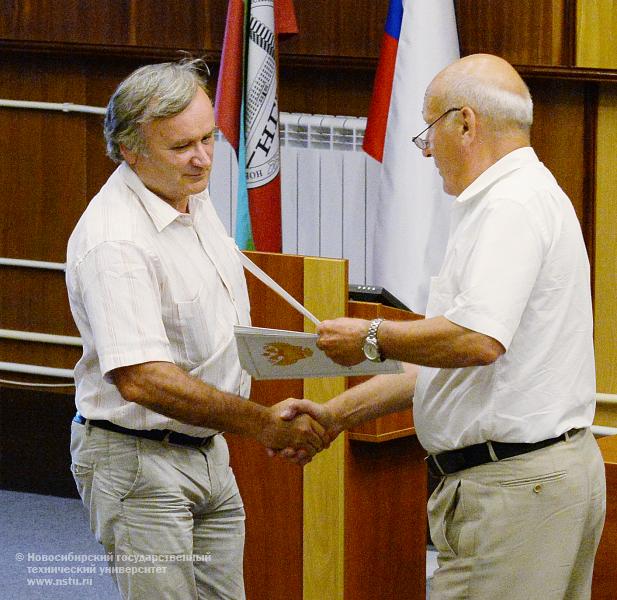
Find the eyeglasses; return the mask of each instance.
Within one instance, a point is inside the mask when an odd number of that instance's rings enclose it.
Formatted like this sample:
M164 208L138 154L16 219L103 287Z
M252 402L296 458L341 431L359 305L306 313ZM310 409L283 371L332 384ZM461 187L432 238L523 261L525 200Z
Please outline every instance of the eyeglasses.
M428 147L428 139L420 137L432 127L440 120L451 112L458 111L462 110L462 108L451 108L447 110L436 119L432 122L422 131L419 134L412 138L412 142L422 151L426 150Z

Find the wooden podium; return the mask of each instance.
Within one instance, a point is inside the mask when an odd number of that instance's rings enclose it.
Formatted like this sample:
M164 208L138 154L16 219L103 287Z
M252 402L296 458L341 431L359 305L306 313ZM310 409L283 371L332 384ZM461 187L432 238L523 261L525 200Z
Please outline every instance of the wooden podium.
M247 522L245 577L248 600L392 600L425 598L426 517L426 471L423 451L416 438L410 410L369 423L339 436L329 449L321 453L303 469L277 458L272 460L257 442L227 434L231 450L232 464L246 506ZM347 262L342 260L250 252L248 256L320 319L344 316L403 318L419 318L411 313L371 303L347 302ZM252 400L269 405L289 397L305 397L322 403L361 379L326 378L285 381L253 381ZM247 273L253 325L301 331L313 331L313 325L254 277Z

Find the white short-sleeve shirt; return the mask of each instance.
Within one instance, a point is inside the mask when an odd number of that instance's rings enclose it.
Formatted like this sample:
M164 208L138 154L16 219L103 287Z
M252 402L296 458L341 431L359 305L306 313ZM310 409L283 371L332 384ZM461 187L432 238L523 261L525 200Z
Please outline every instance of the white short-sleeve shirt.
M531 148L525 147L510 153L481 174L454 202L449 240L443 265L438 276L432 279L426 317L444 316L452 322L495 338L505 347L506 353L489 366L450 369L421 368L414 400L414 422L420 442L430 454L488 441L533 442L557 436L573 427L586 427L592 424L595 407L595 377L589 264L578 220L571 202Z
M216 214L207 191L189 198L189 214L183 214L148 190L127 164L122 163L90 203L69 239L66 275L70 306L84 344L83 356L75 367L77 409L85 418L107 420L131 429L168 429L198 436L209 435L213 430L183 424L124 399L107 375L115 368L152 361L173 362L191 374L221 390L247 397L250 391L250 376L240 368L233 332L233 324L250 325L249 303L245 279L234 241L228 236Z

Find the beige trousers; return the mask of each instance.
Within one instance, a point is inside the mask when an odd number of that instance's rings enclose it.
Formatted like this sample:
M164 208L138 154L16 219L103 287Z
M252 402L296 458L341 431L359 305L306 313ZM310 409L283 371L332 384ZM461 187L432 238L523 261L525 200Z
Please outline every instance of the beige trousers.
M245 514L234 476L229 466L229 455L225 439L219 435L201 449L178 446L103 430L95 427L73 423L71 444L72 470L80 496L89 514L92 531L108 553L110 571L124 600L244 600L243 559Z
M431 582L430 600L588 600L591 596L593 562L603 527L606 508L606 489L603 460L593 435L587 428L575 434L568 440L531 453L461 471L444 477L429 500L428 508L431 536L438 553L438 567Z

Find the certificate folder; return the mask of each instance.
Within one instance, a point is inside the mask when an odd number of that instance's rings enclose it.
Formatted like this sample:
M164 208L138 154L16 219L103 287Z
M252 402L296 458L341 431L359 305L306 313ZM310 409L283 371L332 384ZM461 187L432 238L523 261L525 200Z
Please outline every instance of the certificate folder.
M383 373L402 373L402 366L398 361L390 360L379 362L364 361L351 367L342 366L333 361L316 346L318 334L255 327L235 326L234 331L240 362L243 368L257 380L278 379L294 379L320 377L371 375Z

